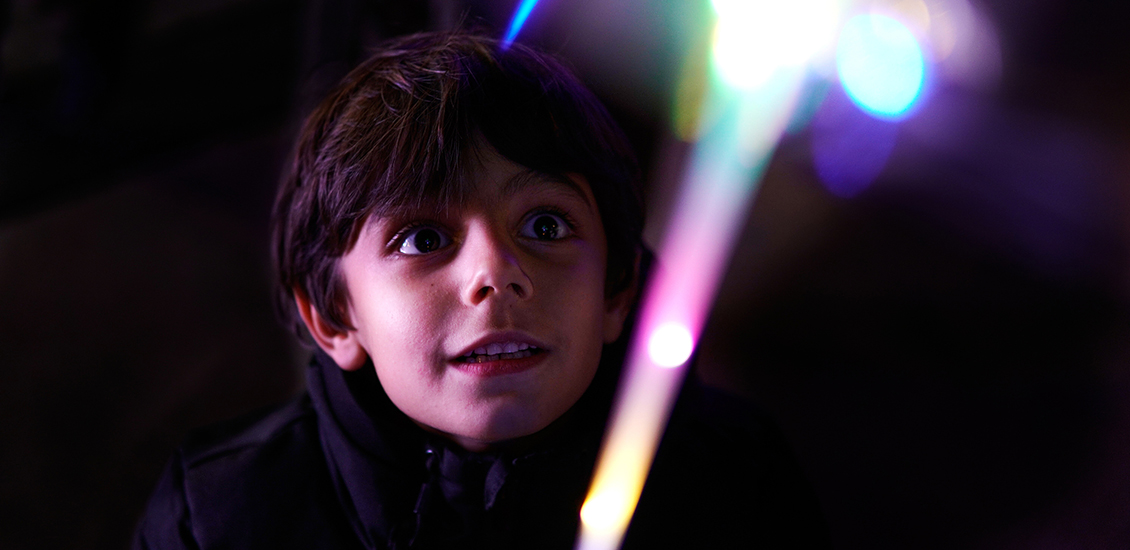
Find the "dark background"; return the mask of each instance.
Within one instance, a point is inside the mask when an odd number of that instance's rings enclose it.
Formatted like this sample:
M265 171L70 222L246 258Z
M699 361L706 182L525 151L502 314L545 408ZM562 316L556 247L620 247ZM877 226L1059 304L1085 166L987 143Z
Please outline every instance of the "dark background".
M1115 2L989 0L979 5L998 29L1001 70L992 84L975 88L940 84L916 116L900 124L892 159L874 185L849 200L828 194L812 170L812 129L786 136L772 162L702 342L699 373L706 381L748 395L778 418L817 491L839 548L1130 549L1130 278L1130 46L1127 11ZM273 190L298 120L317 98L381 37L468 22L503 29L516 0L167 0L96 2L18 0L0 5L0 548L122 548L168 454L189 429L281 400L299 390L305 353L275 322L270 304L266 223ZM681 0L545 0L535 11L522 37L566 56L606 102L637 144L660 219L665 186L675 179L687 151L668 130L674 84L701 9ZM846 102L833 88L823 109Z

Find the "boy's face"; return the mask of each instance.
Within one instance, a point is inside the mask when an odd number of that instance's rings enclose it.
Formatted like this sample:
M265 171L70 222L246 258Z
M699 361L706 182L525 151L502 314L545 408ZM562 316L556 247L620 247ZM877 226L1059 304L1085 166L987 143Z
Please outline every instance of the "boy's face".
M339 269L349 294L348 321L357 329L340 335L330 353L345 368L356 368L369 356L392 403L419 424L447 435L468 449L482 450L494 443L533 434L557 419L578 400L595 376L603 344L618 338L630 301L630 292L606 299L604 289L607 250L604 230L594 196L582 176L559 180L536 174L491 152L474 173L475 185L467 200L439 215L409 212L389 217L371 217L363 227L355 246L340 260Z

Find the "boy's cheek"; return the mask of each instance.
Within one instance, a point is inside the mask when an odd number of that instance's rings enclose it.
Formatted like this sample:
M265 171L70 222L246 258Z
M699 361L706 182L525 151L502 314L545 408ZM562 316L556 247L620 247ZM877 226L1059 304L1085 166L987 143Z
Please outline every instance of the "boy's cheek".
M548 261L539 262L532 265L532 269L527 270L536 285L540 288L551 292L561 289L567 289L572 292L593 290L598 293L603 293L605 273L605 262L596 247L586 246L587 250L576 250Z

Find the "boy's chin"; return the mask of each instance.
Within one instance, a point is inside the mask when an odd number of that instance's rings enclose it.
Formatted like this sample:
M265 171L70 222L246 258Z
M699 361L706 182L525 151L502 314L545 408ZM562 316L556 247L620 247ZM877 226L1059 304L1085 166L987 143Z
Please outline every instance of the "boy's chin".
M495 426L467 428L457 431L444 431L416 421L423 430L440 435L458 445L465 450L473 452L486 452L526 447L542 439L547 427L551 422L547 422L543 425L509 426Z

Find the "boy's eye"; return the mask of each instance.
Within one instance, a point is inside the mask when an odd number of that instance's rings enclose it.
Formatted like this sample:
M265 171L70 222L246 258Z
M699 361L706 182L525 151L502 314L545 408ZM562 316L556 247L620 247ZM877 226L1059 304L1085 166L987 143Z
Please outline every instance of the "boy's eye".
M419 227L407 230L403 233L401 242L399 248L399 252L403 254L414 255L427 254L438 250L450 244L450 240L444 233L433 227Z
M564 238L570 236L572 232L568 223L560 215L549 213L539 213L530 217L525 223L522 229L521 234L526 237L541 240L555 240Z

